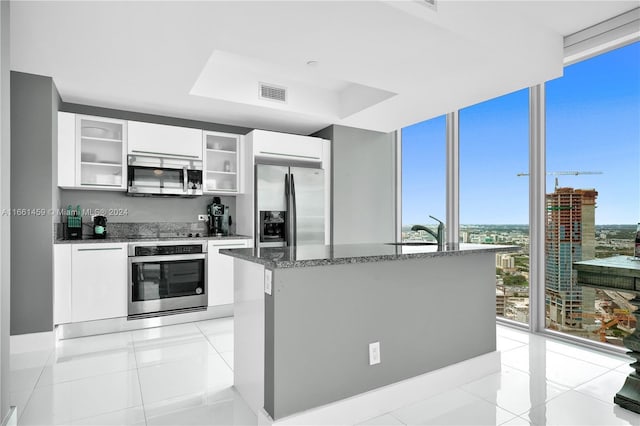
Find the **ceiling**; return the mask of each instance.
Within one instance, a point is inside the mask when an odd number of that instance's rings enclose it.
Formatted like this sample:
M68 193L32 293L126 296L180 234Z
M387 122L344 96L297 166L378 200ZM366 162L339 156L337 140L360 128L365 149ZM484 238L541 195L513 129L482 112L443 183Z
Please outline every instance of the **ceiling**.
M563 37L637 7L637 1L438 1L435 9L418 0L306 1L140 1L40 2L12 0L11 5L11 70L53 77L63 101L263 129L308 134L334 123L387 132L562 75ZM287 102L261 99L258 95L259 82L287 89Z

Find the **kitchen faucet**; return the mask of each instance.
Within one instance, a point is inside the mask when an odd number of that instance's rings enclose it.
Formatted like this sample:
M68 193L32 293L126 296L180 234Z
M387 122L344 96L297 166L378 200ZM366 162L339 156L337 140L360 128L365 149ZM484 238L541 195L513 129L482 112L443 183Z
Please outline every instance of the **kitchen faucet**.
M444 244L444 223L438 219L430 215L429 217L439 222L437 230L437 233L425 226L421 225L413 225L411 229L413 231L426 231L435 238L439 249L443 248Z

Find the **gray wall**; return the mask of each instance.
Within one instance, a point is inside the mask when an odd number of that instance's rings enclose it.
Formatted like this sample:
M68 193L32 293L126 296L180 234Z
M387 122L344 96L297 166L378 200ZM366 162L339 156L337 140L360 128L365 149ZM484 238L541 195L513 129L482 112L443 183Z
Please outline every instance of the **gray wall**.
M409 378L496 350L495 307L495 256L492 252L412 260L281 269L274 270L272 296L265 295L265 410L275 419L352 396ZM368 347L372 342L380 342L381 364L369 366Z
M56 196L52 185L54 156L52 144L56 136L56 113L59 101L52 78L11 71L11 209L51 209ZM53 218L49 215L21 215L13 214L11 220L11 335L49 331L53 330L52 309L52 274L53 266L52 251L53 235L52 228Z
M102 191L68 190L61 190L61 207L80 205L82 209L127 209L128 214L121 216L107 216L108 222L196 222L198 214L206 214L206 206L212 202L213 194L194 198L150 197L129 197L124 192ZM221 202L229 206L230 215L235 219L235 197L227 196L221 196Z
M391 242L396 240L396 142L394 133L384 133L336 125L332 125L314 135L332 140L332 241L337 244L380 242Z
M9 30L9 1L0 1L0 210L10 209L10 103ZM0 215L0 423L8 413L9 405L9 371L10 297L10 216Z
M239 134L246 134L254 129L244 127L198 121L136 112L113 109L94 106L77 104L62 102L60 106L60 111L120 119L127 120L148 122L153 123L195 128L207 130Z

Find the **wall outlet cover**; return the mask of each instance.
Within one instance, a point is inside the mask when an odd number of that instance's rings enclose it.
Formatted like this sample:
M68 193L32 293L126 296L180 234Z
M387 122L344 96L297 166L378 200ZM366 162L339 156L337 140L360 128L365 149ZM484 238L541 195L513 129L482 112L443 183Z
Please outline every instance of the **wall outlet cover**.
M271 295L272 293L272 271L268 269L265 269L264 276L264 290L266 294Z
M376 342L369 344L369 365L373 365L378 364L381 362L380 355L380 342Z

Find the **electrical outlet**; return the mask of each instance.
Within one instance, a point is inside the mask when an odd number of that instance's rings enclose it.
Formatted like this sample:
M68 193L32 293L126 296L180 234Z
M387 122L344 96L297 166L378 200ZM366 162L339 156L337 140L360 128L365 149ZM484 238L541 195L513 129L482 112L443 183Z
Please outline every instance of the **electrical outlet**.
M372 365L378 364L381 362L380 355L380 342L376 342L369 344L369 364Z
M198 216L198 220L201 221L208 221L208 215L203 214L199 214Z
M266 294L271 295L272 293L272 271L268 269L264 269L264 290Z

